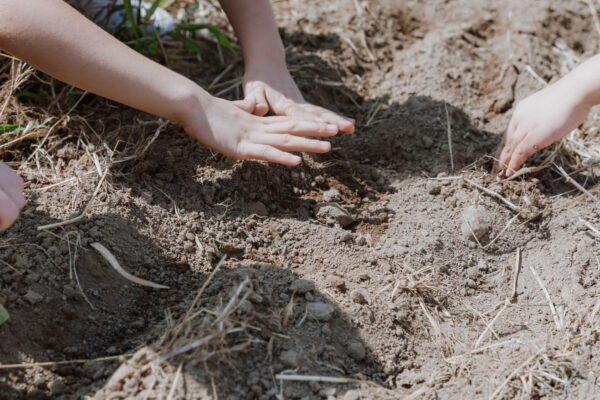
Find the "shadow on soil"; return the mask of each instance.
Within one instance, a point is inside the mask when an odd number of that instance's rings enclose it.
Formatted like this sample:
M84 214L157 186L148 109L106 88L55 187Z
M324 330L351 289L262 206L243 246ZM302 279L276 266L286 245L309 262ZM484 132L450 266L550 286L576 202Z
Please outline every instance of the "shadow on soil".
M77 276L89 303L84 298L74 280L69 279L69 249L67 243L46 233L37 234L36 225L49 219L32 210L26 210L19 223L3 236L11 241L1 249L0 257L13 265L17 272L4 268L2 290L9 295L2 299L12 318L0 327L0 360L1 364L86 359L130 353L145 345L155 343L166 330L165 312L178 322L207 276L162 255L150 239L138 233L140 227L117 215L103 215L93 218L98 232L94 239L84 238L84 243L97 240L105 245L126 269L134 275L170 286L167 290L148 289L131 283L115 272L104 259L87 245L78 249ZM292 350L297 354L298 372L313 375L333 375L383 377L381 366L363 342L349 318L333 305L333 317L320 320L305 312L308 303L332 303L308 281L309 289L290 290L290 285L299 279L292 271L270 263L244 262L240 259L230 259L215 276L204 293L198 307L215 310L227 303L242 280L248 277L255 296L231 316L261 327L262 331L248 330L246 348L220 360L210 359L186 371L186 377L212 394L211 379L215 381L219 397L243 398L277 393L279 389L273 375L291 367L280 362L281 352ZM68 399L91 395L102 387L118 366L114 360L31 368L24 375L22 370L8 370L0 373L1 399ZM137 387L131 382L132 376L125 375L106 386L107 392L99 392L95 397L129 398L144 390L143 384ZM300 397L313 395L313 388L305 384L288 384L289 390ZM351 344L367 350L363 362L351 359L346 348ZM283 317L293 295L294 311L284 328ZM182 359L192 363L195 357L187 355L168 360L176 367ZM45 367L55 372L64 386L51 381ZM287 335L289 339L273 336L271 332ZM35 390L31 390L31 382L40 382ZM238 391L252 387L252 394ZM65 231L78 232L74 227L67 227ZM249 376L238 371L253 371Z
M392 192L391 180L450 172L446 111L451 119L455 169L463 168L495 150L499 137L476 129L464 112L444 102L417 95L400 104L387 98L365 99L346 86L316 86L315 78L340 82L343 74L316 55L293 55L289 61L293 65L309 65L296 78L308 101L357 119L357 131L353 136L332 138L333 151L323 156L304 155L305 161L298 169L254 162L235 162L216 156L184 134L180 128L171 126L158 138L143 159L113 169L113 185L128 187L134 197L151 191L155 203L171 210L174 202L179 209L223 216L225 220L249 216L258 201L264 205L271 218L314 219L313 206L322 200L322 192L333 187L340 191L343 203L360 209ZM0 257L15 266L16 272L3 266L1 287L8 295L1 299L11 314L11 320L0 327L0 361L4 363L90 358L127 353L155 340L164 332L166 311L177 321L185 312L193 296L207 276L191 269L189 265L164 256L159 246L138 232L143 220L132 221L112 214L95 217L97 237L131 273L172 287L163 291L148 290L130 283L114 272L88 245L80 249L77 270L82 287L95 309L88 305L69 276L69 247L57 238L36 232L36 226L49 218L33 210L26 210L20 222L2 237L9 241ZM301 357L299 373L354 376L359 373L382 383L385 377L381 366L363 343L349 317L337 310L329 323L308 318L300 325L308 301L330 303L327 297L315 290L294 297L296 310L287 328L282 328L280 319L290 299L289 285L299 278L291 271L276 265L230 260L209 286L202 304L209 308L227 300L231 290L247 275L265 303L253 304L250 311L291 339L275 339L266 333L253 333L254 340L244 353L234 356L230 364L206 364L193 378L209 388L211 376L216 380L219 397L248 395L257 399L279 389L272 376L284 367L278 358L283 350L295 350ZM65 392L52 398L71 398L99 390L118 365L114 362L50 367L66 382ZM11 370L0 374L1 399L50 398L43 368L35 368L24 375ZM285 39L296 46L298 54L326 47L339 48L341 41L337 35L315 36L296 31ZM351 360L346 349L350 343L359 343L368 350L365 361ZM315 389L306 384L290 384L294 397L314 396ZM20 390L23 382L35 382L38 375L39 388L32 392ZM108 144L132 138L116 135L106 137ZM250 383L253 394L236 392ZM208 83L218 71L198 80ZM150 138L150 131L137 139L138 143ZM14 288L27 287L25 292L14 292ZM258 371L247 376L238 371ZM47 254L34 245L43 246Z

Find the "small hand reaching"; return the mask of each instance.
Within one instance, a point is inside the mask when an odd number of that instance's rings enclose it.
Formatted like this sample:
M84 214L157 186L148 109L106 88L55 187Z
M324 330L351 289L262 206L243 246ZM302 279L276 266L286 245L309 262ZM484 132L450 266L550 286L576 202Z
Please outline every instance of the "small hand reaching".
M23 193L23 180L9 167L0 161L0 231L3 231L10 227L17 219L21 210L25 203L25 199Z
M572 73L552 85L526 98L518 104L496 154L496 159L493 171L507 177L514 175L528 157L538 150L547 147L565 136L584 122L592 105L585 94L586 83L583 74Z

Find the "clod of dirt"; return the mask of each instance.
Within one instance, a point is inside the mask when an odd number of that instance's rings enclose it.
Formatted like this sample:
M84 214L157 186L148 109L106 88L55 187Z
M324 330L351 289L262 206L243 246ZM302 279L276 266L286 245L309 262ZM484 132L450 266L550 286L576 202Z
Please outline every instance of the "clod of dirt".
M428 181L426 185L427 191L429 194L433 195L437 195L441 193L441 186L439 183L432 181Z
M290 350L282 352L279 358L280 362L285 366L291 368L296 368L299 366L300 362L300 358L297 352L296 352L292 350Z
M58 396L64 393L69 389L67 387L61 380L55 379L49 386L50 391L53 396Z
M348 345L347 351L349 356L355 360L360 361L364 359L366 355L366 351L364 346L362 343L358 342L353 342Z
M332 189L325 191L323 194L323 201L326 202L336 202L341 200L341 196L340 192L336 189Z
M340 235L340 242L343 243L351 241L354 237L354 235L352 232L346 231Z
M471 241L481 240L485 235L491 231L492 225L492 219L490 213L482 206L470 206L463 210L462 215L463 222L461 228L461 232L464 239Z
M346 292L346 284L343 278L340 277L335 275L331 275L327 277L327 280L330 285L334 287L338 290L343 293Z
M261 216L267 216L268 214L268 209L264 203L260 202L253 202L248 204L248 210L250 214L255 214Z
M346 392L342 398L342 400L359 400L361 399L361 395L360 391L356 390L350 390Z
M360 304L366 304L367 302L366 297L362 290L355 290L350 293L351 300L355 303Z
M307 303L307 309L308 313L312 314L317 320L326 322L332 319L335 312L335 308L329 304L318 302L313 303Z
M295 292L299 294L304 294L315 289L315 286L313 282L308 280L302 279L296 279L290 286L290 291Z
M343 208L339 205L335 203L322 203L315 206L315 214L318 220L329 225L335 225L336 223L343 228L353 223L354 221L353 217Z
M24 297L31 305L35 305L36 304L43 300L43 296L34 291L30 289Z

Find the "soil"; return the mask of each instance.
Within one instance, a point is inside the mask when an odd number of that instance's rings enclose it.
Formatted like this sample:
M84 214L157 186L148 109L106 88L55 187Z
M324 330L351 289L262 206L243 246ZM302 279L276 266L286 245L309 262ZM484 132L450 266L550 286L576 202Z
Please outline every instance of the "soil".
M0 369L0 399L313 399L600 398L599 254L597 237L583 222L600 227L600 209L550 168L506 182L490 175L491 160L515 103L543 86L530 71L551 83L567 72L573 60L593 55L600 43L588 5L579 1L531 1L425 0L417 1L281 0L273 5L288 53L288 65L307 100L357 119L356 134L332 139L333 151L322 156L304 155L300 167L289 168L253 161L236 162L215 154L186 135L180 128L88 94L30 163L31 147L5 154L28 183L28 202L19 221L0 237L0 300L12 317L0 327L0 365L80 360L82 362ZM208 39L202 60L170 43L171 66L206 87L226 68L222 83L240 77L244 69L238 57L220 52ZM146 288L122 278L89 244L101 242L131 274L170 287L164 290ZM203 2L197 13L233 36L221 13ZM573 178L595 193L597 171L591 166L573 173ZM20 97L28 112L9 112L9 122L38 118L39 105ZM77 216L92 202L84 221L40 232L36 227ZM280 380L280 374L353 379L342 383ZM195 344L192 350L157 362L157 357L211 335L220 339ZM174 339L174 333L206 281L192 320ZM521 250L522 262L515 298L510 302L517 249ZM67 109L82 93L75 91L53 107ZM209 312L224 313L230 300L237 306L222 321ZM514 204L512 208L476 186L488 188ZM113 159L104 183L97 170ZM594 117L583 128L594 142ZM241 94L238 86L221 95L232 100ZM553 149L534 157L530 165L538 165ZM229 256L211 277L223 253ZM567 169L569 156L556 160ZM54 82L61 93L70 89Z

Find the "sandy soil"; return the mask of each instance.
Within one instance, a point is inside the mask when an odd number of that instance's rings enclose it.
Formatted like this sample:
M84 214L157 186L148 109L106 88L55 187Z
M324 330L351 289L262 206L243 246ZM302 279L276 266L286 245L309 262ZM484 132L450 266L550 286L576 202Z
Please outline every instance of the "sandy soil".
M305 155L301 167L288 168L256 162L235 162L215 154L185 135L182 129L88 94L51 132L41 151L34 152L36 141L27 140L2 154L28 181L29 198L20 221L0 238L0 299L12 316L0 329L0 399L385 399L600 398L599 289L600 265L594 226L600 227L598 205L563 179L554 165L508 182L489 175L492 156L515 103L568 71L579 61L599 50L600 36L588 5L582 1L519 0L329 1L282 0L274 3L291 70L307 99L357 119L357 134L333 139L333 152L322 156ZM171 66L207 87L227 68L211 91L232 99L240 95L241 61L205 41L206 55L200 60L173 44L167 46ZM49 85L31 77L9 101L3 123L46 123L45 115L63 115L83 94L53 81ZM585 143L589 155L598 141L594 115L571 139L536 156L530 165L537 165L550 156L591 192L597 194L597 171L578 143ZM125 280L89 245L101 242L132 274L171 287L165 290L145 288ZM232 34L219 11L202 2L198 14ZM37 227L74 217L92 203L84 221L39 233ZM9 60L2 68L5 98L16 68ZM523 261L512 298L518 250ZM6 368L7 364L47 362L51 365ZM340 378L341 382L324 382L315 377ZM109 165L105 181L99 177Z

